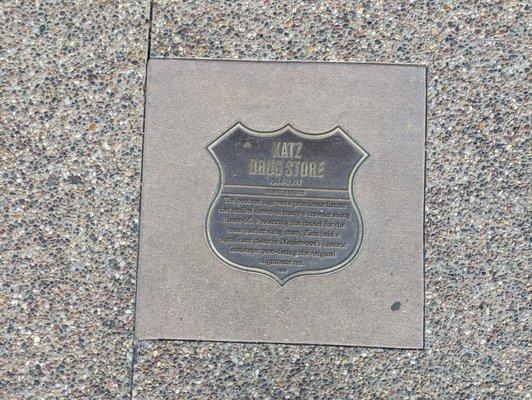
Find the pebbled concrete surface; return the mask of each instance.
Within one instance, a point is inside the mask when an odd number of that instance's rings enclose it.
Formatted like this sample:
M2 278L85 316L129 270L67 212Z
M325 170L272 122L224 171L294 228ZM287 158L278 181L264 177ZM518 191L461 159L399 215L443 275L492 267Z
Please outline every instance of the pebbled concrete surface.
M529 6L523 1L373 2L179 2L155 1L151 56L373 61L423 63L429 67L429 111L426 254L426 350L417 352L350 348L180 342L139 342L135 347L134 397L139 399L208 398L488 398L513 399L530 398L528 342L530 313L527 182L529 169L526 136L530 129L527 79L530 73L527 51ZM0 8L3 35L0 47L0 212L0 399L109 399L130 398L133 322L144 79L149 9L148 2L110 1L76 2L7 0Z
M151 57L162 57L336 60L421 63L428 66L429 124L427 149L426 230L426 351L405 351L350 348L150 341L140 342L134 380L134 396L139 399L178 398L316 398L354 399L363 398L530 398L528 342L530 297L527 244L527 164L526 133L529 129L527 86L529 67L526 48L528 7L525 2L508 1L406 2L369 2L321 1L312 3L251 1L234 3L218 1L199 4L186 2L156 1L154 11Z
M149 20L149 2L99 2L23 1L8 0L0 6L1 35L0 60L0 399L130 399L139 194L143 112L143 90Z

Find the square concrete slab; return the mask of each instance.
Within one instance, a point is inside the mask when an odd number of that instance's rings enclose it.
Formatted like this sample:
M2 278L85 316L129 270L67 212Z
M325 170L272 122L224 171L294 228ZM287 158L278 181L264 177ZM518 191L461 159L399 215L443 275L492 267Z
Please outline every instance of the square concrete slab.
M149 61L142 186L141 229L137 297L136 336L141 339L169 339L326 344L405 348L423 348L423 256L424 160L426 93L426 69L420 66L341 63L268 62L156 59Z

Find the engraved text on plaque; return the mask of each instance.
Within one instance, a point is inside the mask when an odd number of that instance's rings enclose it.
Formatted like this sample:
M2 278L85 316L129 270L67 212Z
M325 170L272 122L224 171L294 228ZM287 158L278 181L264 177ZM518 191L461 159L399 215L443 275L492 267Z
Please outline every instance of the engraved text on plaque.
M276 131L266 132L255 131L238 123L209 145L208 149L213 156L220 170L220 185L207 217L206 232L208 242L215 255L228 264L239 269L266 274L282 285L297 276L330 272L341 268L354 258L362 242L363 227L361 214L355 201L353 187L354 176L358 168L369 154L339 127L320 134L307 134L287 125Z

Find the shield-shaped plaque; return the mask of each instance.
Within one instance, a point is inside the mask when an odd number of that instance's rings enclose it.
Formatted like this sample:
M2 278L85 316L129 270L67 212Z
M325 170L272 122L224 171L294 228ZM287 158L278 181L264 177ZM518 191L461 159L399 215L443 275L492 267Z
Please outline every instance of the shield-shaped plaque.
M278 130L265 132L253 130L238 122L207 147L219 167L220 175L219 187L207 215L206 234L210 248L218 258L229 265L242 270L264 274L272 278L281 285L297 276L328 273L340 269L354 259L361 245L363 234L362 216L355 201L353 186L354 177L358 168L368 156L367 152L339 127L323 133L305 133L287 124Z

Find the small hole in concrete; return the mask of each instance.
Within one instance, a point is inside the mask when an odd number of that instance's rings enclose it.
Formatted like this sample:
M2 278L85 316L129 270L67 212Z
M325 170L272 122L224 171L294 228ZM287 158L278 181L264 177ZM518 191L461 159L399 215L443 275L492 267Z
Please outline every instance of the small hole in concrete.
M393 311L397 311L399 310L401 306L401 302L397 302L399 301L395 302L391 305L391 310Z

